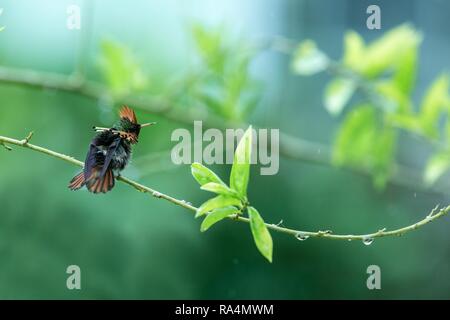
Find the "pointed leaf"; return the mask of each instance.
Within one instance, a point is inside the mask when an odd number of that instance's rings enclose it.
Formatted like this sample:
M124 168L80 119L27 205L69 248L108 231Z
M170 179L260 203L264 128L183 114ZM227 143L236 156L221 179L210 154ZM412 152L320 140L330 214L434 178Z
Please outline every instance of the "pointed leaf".
M384 111L390 114L402 115L411 113L412 108L412 104L408 94L405 93L402 88L400 88L398 82L397 84L393 78L393 80L379 81L375 86L375 93L378 95L377 100Z
M329 83L325 91L325 95L324 100L325 107L330 114L335 115L339 115L352 96L356 88L355 83L351 80L343 78L336 78Z
M241 201L235 198L221 195L217 196L217 197L210 199L201 205L198 209L196 213L196 218L206 214L207 213L216 209L222 208L230 206L237 206L237 207L241 206Z
M390 30L369 45L365 45L364 41L360 35L353 31L347 32L345 36L345 52L342 60L345 66L370 78L376 77L387 70L396 70L395 79L400 88L405 92L409 92L414 84L415 76L417 49L421 42L422 38L421 34L406 23Z
M415 46L410 49L398 63L397 70L395 71L394 80L396 85L403 93L408 94L413 90L416 79L417 69L418 47L418 42Z
M405 24L390 30L381 37L366 47L364 58L359 67L361 73L371 78L380 74L389 69L395 69L398 64L404 61L405 57L409 55L416 50L422 39L422 35L409 25Z
M133 91L139 91L147 87L149 81L147 77L143 72L140 64L129 48L122 44L114 41L104 40L101 44L101 52L100 67L109 89L114 95L125 95L129 94Z
M273 244L272 238L262 218L256 209L252 207L248 207L248 212L250 220L250 225L254 240L257 247L261 254L270 262L272 262Z
M226 186L226 184L211 170L199 163L193 163L191 166L191 171L193 176L201 186L202 186L208 183L215 183L220 184Z
M449 84L449 76L444 74L437 78L431 85L427 91L422 103L420 115L423 130L426 135L430 137L436 137L438 133L438 121L443 111L447 109L450 105Z
M361 105L349 113L339 129L338 135L333 148L333 162L337 165L345 165L353 167L366 169L373 174L374 182L375 186L380 189L384 187L392 171L392 166L395 154L395 146L397 139L396 131L391 127L381 124L377 120L376 109L370 105Z
M216 209L206 216L202 223L200 228L201 232L205 232L206 231L212 226L216 223L230 216L231 215L238 213L240 211L235 207L226 207L224 208Z
M319 72L323 71L327 68L329 64L329 60L327 56L321 51L317 48L315 42L311 40L306 40L300 43L294 55L292 65L292 69L297 73L301 75L312 75Z
M360 71L360 67L361 63L364 59L365 44L363 39L357 32L353 31L348 31L345 35L344 41L345 45L343 61L344 65L356 71Z
M224 46L225 40L225 33L222 26L215 28L208 28L199 24L194 24L192 27L192 34L196 45L201 57L206 64L211 70L218 74L223 74L226 64L228 57L228 48Z
M250 166L252 143L252 126L250 126L244 134L239 143L236 149L233 163L230 176L230 187L243 197L246 197L247 193L247 188L249 179L250 171Z
M232 197L239 198L239 194L235 191L231 189L227 186L222 184L211 182L206 184L205 184L200 188L203 190L212 192L218 194Z

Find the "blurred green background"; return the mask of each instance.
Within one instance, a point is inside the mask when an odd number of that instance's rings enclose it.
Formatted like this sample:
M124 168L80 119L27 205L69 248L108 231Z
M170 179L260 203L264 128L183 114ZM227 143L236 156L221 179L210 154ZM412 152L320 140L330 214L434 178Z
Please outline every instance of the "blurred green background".
M1 4L0 26L6 26L0 34L0 135L21 139L31 131L36 132L32 142L83 160L92 135L91 125L110 125L116 118L119 101L130 94L150 96L168 102L173 109L168 113L136 112L142 122L157 121L158 125L143 132L134 153L134 161L124 174L160 191L199 205L210 196L191 178L189 165L175 166L170 162L171 133L176 128L193 126L172 119L187 116L200 119L211 115L220 123L245 121L262 127L277 128L293 136L332 147L344 116L332 117L323 106L323 86L331 77L325 73L312 77L300 77L291 71L291 56L265 46L269 38L296 43L311 37L333 60L341 57L344 33L352 28L368 41L381 37L390 29L406 22L421 31L423 39L418 60L417 85L411 96L418 103L432 81L449 67L450 45L448 39L450 3L445 1L377 1L382 13L382 30L367 30L366 24L368 1L331 0L171 1L19 1L5 0ZM203 234L191 212L140 193L121 183L107 195L95 196L86 191L70 192L66 184L78 170L74 166L16 146L11 153L0 147L0 298L125 299L363 299L450 298L450 257L449 218L444 218L403 237L378 239L368 247L362 243L312 239L301 242L285 235L274 233L274 263L268 264L254 247L248 225L225 221ZM250 197L267 222L305 230L331 230L335 233L368 233L384 227L390 229L408 225L423 218L436 204L449 204L449 189L444 186L426 189L420 182L406 186L388 182L384 188L375 188L371 177L333 166L320 165L281 156L279 174L272 176L260 176L258 167L253 168L249 187ZM104 84L109 91L97 99L53 89L29 87L4 80L4 68L48 72L83 77ZM429 142L401 130L394 158L420 176L432 149ZM81 266L82 290L68 290L66 268L73 264ZM72 3L81 7L81 30L68 30L66 9ZM381 290L368 290L366 268L373 263L381 268ZM215 165L214 169L224 180L229 174L229 166ZM211 59L207 50L220 53L214 45L223 48L223 58ZM223 79L237 79L238 89L232 94L233 83ZM215 101L222 96L220 90L225 90L226 101Z

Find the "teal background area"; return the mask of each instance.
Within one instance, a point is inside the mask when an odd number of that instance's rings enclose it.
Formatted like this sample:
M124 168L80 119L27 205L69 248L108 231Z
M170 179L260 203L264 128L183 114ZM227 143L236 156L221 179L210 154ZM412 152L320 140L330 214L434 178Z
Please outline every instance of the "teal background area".
M66 186L78 169L64 162L15 146L11 153L0 147L0 299L371 299L450 299L450 245L448 217L402 237L377 239L370 247L358 241L348 242L314 239L301 242L282 234L274 233L274 263L268 264L255 248L248 225L226 221L200 234L200 220L195 220L191 212L141 193L121 183L107 195L95 196L86 191L70 192ZM298 40L311 37L333 58L341 57L343 32L352 28L369 40L402 23L409 22L424 33L424 41L420 53L420 66L416 92L418 101L428 84L440 73L449 69L450 44L448 40L450 1L375 1L382 9L382 30L370 31L365 28L367 1L287 0L215 1L211 0L59 1L53 0L19 1L5 0L1 4L0 26L7 26L0 34L0 66L68 74L82 69L89 79L103 81L99 71L100 42L107 38L123 43L138 57L156 93L175 75L190 71L196 55L188 25L195 21L207 26L223 25L226 30L251 41L279 35ZM312 164L281 157L279 174L272 176L260 176L258 167L253 167L248 196L267 221L305 230L331 230L335 233L363 233L408 225L425 217L434 206L450 202L448 189L439 193L389 184L384 191L374 190L371 178L333 167ZM108 125L116 119L116 109L106 108L103 103L72 93L37 89L0 83L0 135L21 139L34 130L33 143L83 160L95 125ZM264 84L263 99L248 121L262 127L280 128L283 132L331 146L341 119L331 117L322 106L322 95L326 74L308 78L291 75L288 56L268 51L260 54L251 65L252 75ZM134 152L134 162L123 174L167 194L199 205L209 197L209 193L200 190L187 165L175 166L170 162L171 132L178 127L193 128L163 117L138 111L141 122L157 121L158 125L143 132ZM419 170L430 147L424 143L404 135L396 159ZM66 10L68 4L79 4L83 10L81 31L66 30ZM382 290L371 290L366 288L367 267L374 264L381 267ZM82 290L68 290L66 268L73 264L81 266ZM213 169L224 179L229 176L230 166L214 165Z

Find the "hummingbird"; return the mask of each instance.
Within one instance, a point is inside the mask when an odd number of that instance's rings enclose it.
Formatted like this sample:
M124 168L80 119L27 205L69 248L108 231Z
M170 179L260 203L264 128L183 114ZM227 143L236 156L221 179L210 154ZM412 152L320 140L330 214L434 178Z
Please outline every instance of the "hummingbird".
M141 128L156 124L154 123L139 124L134 111L127 106L123 106L119 113L120 119L112 128L94 127L94 129L97 133L91 142L89 147L84 166L84 170L73 178L68 185L69 189L74 191L86 186L89 191L96 194L109 192L115 186L115 180L125 168L128 164L131 158L132 150L132 145L137 144Z

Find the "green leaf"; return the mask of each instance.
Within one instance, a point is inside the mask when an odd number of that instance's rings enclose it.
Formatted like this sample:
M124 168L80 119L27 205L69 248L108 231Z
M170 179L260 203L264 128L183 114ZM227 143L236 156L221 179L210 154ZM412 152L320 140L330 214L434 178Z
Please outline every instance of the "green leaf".
M230 176L230 185L231 189L235 190L241 197L245 198L247 195L247 188L249 179L250 171L250 166L252 146L252 126L249 126L240 141L235 151L233 163Z
M391 170L394 160L397 137L395 130L389 127L384 126L376 131L377 138L374 139L374 144L372 150L371 158L372 158L371 168L374 177L373 182L376 189L382 190L385 186L391 174Z
M203 72L197 77L199 78L194 84L190 85L195 93L190 95L199 100L201 104L208 108L215 113L232 122L243 122L245 117L254 105L254 92L259 98L261 89L256 90L255 81L251 75L250 70L250 65L259 50L254 46L249 45L249 43L229 36L224 28L205 28L195 24L193 31L194 38L202 58L202 66Z
M106 40L101 43L101 55L100 64L101 70L111 92L116 95L127 95L134 91L142 90L147 86L148 80L141 70L141 67L137 60L128 48L120 43L109 40Z
M224 71L228 54L227 49L223 46L224 40L223 38L224 32L223 28L208 29L198 24L194 24L192 28L192 33L199 52L201 56L209 68L213 71L221 75Z
M433 138L437 136L438 132L438 120L441 115L442 111L450 107L449 84L449 79L447 75L440 75L431 85L427 91L425 96L421 105L420 117L422 125L423 133L427 136Z
M301 42L296 50L293 57L292 68L295 73L302 75L312 75L319 72L323 71L327 68L329 64L329 60L327 56L317 48L315 42L311 40L306 40Z
M325 91L325 95L324 100L325 107L330 114L335 115L339 115L354 93L356 88L355 83L351 80L343 78L336 78L329 83Z
M355 165L362 162L372 142L375 118L373 108L367 104L355 107L347 116L341 126L338 133L337 138L334 144L333 157L334 163L338 165L348 164Z
M420 118L415 115L416 114L410 113L406 113L408 114L390 114L387 118L389 122L390 123L394 126L417 134L422 134L422 128Z
M450 155L447 153L437 153L430 158L426 166L424 174L424 179L425 183L429 186L433 185L444 173L450 169Z
M241 201L235 198L221 195L217 196L217 197L210 199L201 205L198 209L195 216L196 218L206 214L207 213L216 209L222 208L230 206L235 206L240 207L241 205Z
M224 117L228 116L227 112L224 108L223 102L223 98L221 97L217 97L209 93L205 92L197 92L199 93L195 93L196 98L198 99L207 107L212 111Z
M240 211L237 208L233 207L226 207L224 208L217 209L208 214L203 221L200 228L201 232L205 232L206 231L212 226L218 222L232 215L236 214Z
M333 150L333 162L337 165L345 165L368 170L373 174L374 185L378 188L383 188L390 175L394 157L395 145L397 137L394 129L378 121L374 107L367 105L362 105L348 114L339 131Z
M360 72L368 77L374 77L382 73L388 69L393 69L408 56L417 50L418 45L421 43L422 35L409 25L406 24L392 29L371 44L366 48L364 57L360 62L358 68Z
M369 78L373 78L388 70L396 71L395 79L398 85L405 93L410 91L413 85L415 78L417 51L422 39L422 35L409 25L405 24L392 29L370 44L366 45L360 35L353 31L347 32L344 39L345 44L344 55L342 60L344 65L361 74Z
M358 72L361 68L360 65L364 59L365 44L363 38L357 33L353 31L350 31L345 34L344 41L344 54L343 61L344 65Z
M410 114L412 109L412 105L408 95L400 88L397 85L394 78L394 80L380 81L376 83L375 87L375 91L378 95L377 96L378 101L382 105L384 110L391 114Z
M399 60L397 68L394 75L394 82L399 90L405 94L410 94L414 86L416 78L417 68L418 44L406 52L403 57Z
M226 184L211 170L199 163L193 163L191 166L191 172L193 176L200 185L202 186L209 183L215 183L220 184L224 186L226 186Z
M272 238L262 218L256 209L252 207L248 207L248 212L250 220L250 225L253 237L256 245L261 254L270 262L272 262L273 247L273 243Z
M240 197L238 193L227 186L226 185L213 182L208 182L210 183L204 184L201 188L202 190L209 191L218 194L226 196L234 197L239 199Z

